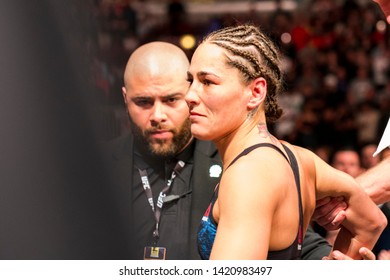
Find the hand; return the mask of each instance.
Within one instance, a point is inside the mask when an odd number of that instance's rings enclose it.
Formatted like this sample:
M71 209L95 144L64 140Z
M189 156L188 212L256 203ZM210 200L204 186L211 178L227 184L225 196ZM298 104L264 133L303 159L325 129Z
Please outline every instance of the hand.
M329 231L339 229L341 224L346 217L346 212L343 210L346 210L348 205L344 201L343 197L328 197L321 199L317 200L316 204L316 208L312 216L312 220L315 221L324 228Z
M330 253L330 255L322 258L324 260L351 260L353 259L344 254L339 251L335 250ZM359 253L361 256L363 260L375 260L376 258L374 253L370 250L367 248L363 247L359 249ZM385 252L387 253L387 256L390 260L390 250Z
M378 255L378 260L390 260L390 250L381 250Z

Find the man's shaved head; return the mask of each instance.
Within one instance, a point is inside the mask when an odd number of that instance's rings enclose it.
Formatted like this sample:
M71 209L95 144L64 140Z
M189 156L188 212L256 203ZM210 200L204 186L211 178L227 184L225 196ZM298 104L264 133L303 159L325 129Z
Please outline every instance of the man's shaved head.
M152 42L141 46L133 52L128 61L124 74L125 87L128 86L129 79L144 77L145 79L157 77L161 75L172 75L176 79L186 79L189 62L188 58L182 49L175 45L165 42Z

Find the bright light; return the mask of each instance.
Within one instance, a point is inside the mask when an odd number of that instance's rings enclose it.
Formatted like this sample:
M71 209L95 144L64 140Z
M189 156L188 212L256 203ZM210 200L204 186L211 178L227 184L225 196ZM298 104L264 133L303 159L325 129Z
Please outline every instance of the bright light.
M284 44L288 44L291 43L291 39L292 39L290 34L288 33L283 33L281 36L281 40Z
M183 35L180 39L180 44L182 48L186 49L190 49L194 48L196 41L195 37L193 35L187 34L185 35Z
M376 23L376 28L378 32L383 33L384 33L386 29L386 25L387 25L385 21L381 20Z

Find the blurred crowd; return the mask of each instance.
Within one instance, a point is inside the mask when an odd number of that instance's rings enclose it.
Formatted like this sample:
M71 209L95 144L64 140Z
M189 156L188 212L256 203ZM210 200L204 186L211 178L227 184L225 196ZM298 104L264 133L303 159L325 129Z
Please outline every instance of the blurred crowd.
M197 41L210 31L232 24L250 22L260 25L276 42L284 55L283 64L285 75L285 90L280 99L284 112L282 119L270 127L277 137L311 149L329 161L334 149L350 146L360 151L364 146L373 143L377 144L389 117L390 109L390 40L389 27L381 10L373 1L327 0L297 1L296 8L288 10L283 8L282 1L275 1L275 10L268 12L249 8L247 13L209 14L203 17L189 13L187 2L174 0L164 2L164 12L159 14L153 13L148 8L149 1L113 0L94 0L91 4L93 12L91 22L95 27L96 32L90 37L94 43L91 75L93 83L105 109L102 128L102 138L110 139L121 134L127 120L122 101L121 88L123 82L122 73L128 57L135 48L144 43L157 40L170 42L180 45L181 37L189 34ZM186 53L191 56L193 48L187 48Z

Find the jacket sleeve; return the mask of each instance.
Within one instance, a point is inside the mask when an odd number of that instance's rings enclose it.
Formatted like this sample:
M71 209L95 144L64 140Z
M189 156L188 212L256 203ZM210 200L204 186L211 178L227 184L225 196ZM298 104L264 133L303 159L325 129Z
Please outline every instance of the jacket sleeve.
M330 252L332 247L331 246L325 239L313 230L311 226L309 226L303 241L302 248L302 253L301 258L304 260L321 260L323 256L328 256Z

